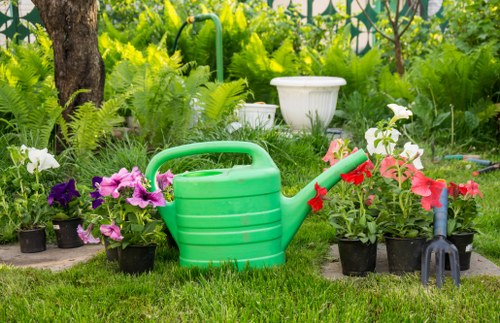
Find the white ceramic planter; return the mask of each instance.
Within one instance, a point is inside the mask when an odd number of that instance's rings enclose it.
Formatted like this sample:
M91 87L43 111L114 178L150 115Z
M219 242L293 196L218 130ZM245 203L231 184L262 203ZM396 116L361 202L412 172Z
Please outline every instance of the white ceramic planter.
M244 103L240 109L236 110L237 117L242 124L247 124L254 129L259 128L270 129L274 126L275 112L278 106L276 105L261 103Z
M332 120L335 113L338 95L340 87L346 84L345 79L337 77L303 76L294 76L290 77L281 77L272 79L270 84L277 87L281 112L285 121L292 130L311 130L311 118L314 122L317 114L324 128L326 128Z

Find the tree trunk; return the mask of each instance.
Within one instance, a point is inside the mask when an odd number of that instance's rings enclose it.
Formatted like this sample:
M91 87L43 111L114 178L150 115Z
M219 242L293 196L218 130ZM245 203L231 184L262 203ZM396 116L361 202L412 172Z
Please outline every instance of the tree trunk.
M401 46L400 35L394 34L394 41L395 59L396 69L398 74L402 77L405 73L404 62L402 54L402 50Z
M55 77L55 83L58 90L59 105L66 106L63 116L66 121L70 120L69 116L73 113L75 107L86 102L92 102L99 108L103 99L105 74L103 61L98 49L97 13L99 4L99 0L32 0L39 11L41 18L53 44ZM81 89L87 89L89 92L79 94L72 102L67 103L74 92Z

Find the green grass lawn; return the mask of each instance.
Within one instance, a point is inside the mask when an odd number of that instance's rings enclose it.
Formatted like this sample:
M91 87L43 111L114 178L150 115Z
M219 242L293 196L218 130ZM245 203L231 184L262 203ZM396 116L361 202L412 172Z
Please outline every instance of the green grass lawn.
M322 321L327 322L435 322L500 322L500 278L484 276L463 278L458 289L448 277L442 289L438 289L432 279L429 287L423 288L418 274L402 276L386 274L373 274L363 278L349 278L330 282L321 275L321 266L326 260L330 243L334 241L335 233L322 213L308 216L287 250L287 262L282 267L238 272L230 266L205 270L180 268L177 250L162 245L158 250L154 272L136 277L119 273L116 263L108 263L103 252L89 262L55 274L47 270L21 269L0 265L0 321L82 322L135 321L166 322L176 321L203 322L277 322L281 321L302 322ZM485 196L481 203L483 212L477 223L482 233L476 236L474 246L478 252L500 265L500 223L498 193L500 187L499 172L482 175L476 178ZM427 175L460 182L470 179L471 166L463 162L440 162L429 167ZM285 191L294 191L301 185L284 187ZM291 171L285 171L284 176L293 176Z

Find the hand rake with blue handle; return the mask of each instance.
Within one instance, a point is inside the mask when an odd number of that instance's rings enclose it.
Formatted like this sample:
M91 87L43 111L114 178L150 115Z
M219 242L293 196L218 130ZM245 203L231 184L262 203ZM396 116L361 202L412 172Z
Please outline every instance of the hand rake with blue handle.
M434 238L423 248L421 267L421 281L424 286L428 284L432 252L435 252L436 266L436 283L439 289L442 287L444 280L445 256L446 252L449 255L451 274L453 280L456 286L460 286L460 271L458 251L456 247L446 239L447 231L448 192L446 186L441 193L440 198L441 207L434 207Z

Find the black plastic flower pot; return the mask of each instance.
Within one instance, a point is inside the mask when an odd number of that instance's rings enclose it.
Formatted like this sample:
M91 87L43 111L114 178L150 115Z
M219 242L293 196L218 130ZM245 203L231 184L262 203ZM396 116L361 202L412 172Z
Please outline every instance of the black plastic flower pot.
M154 267L156 245L150 245L146 246L128 246L124 249L118 247L118 259L119 267L120 271L130 274L139 274L151 271Z
M343 274L347 276L365 276L371 272L375 272L377 249L377 243L363 243L358 239L354 240L346 239L339 239L338 245L342 270Z
M79 218L73 218L75 219L61 220L52 220L53 228L56 236L57 244L58 248L73 248L83 246L83 241L79 237L77 233L77 229L78 225L83 225L83 219Z
M459 258L460 270L462 271L470 269L471 257L473 246L472 248L474 233L461 233L450 236L447 239L456 246L457 250L458 248ZM450 264L448 254L446 254L445 261L445 269L450 271Z
M106 259L109 261L117 261L118 259L118 249L120 248L109 248L110 243L111 245L110 238L106 237L105 236L104 241L106 255Z
M400 275L400 274L409 273L416 271L420 271L421 267L421 255L426 241L426 237L408 238L385 237L388 262L389 272Z
M44 251L46 250L46 232L44 227L39 227L41 228L36 228L28 230L22 230L18 231L18 238L20 245L20 249L21 253L34 253Z

